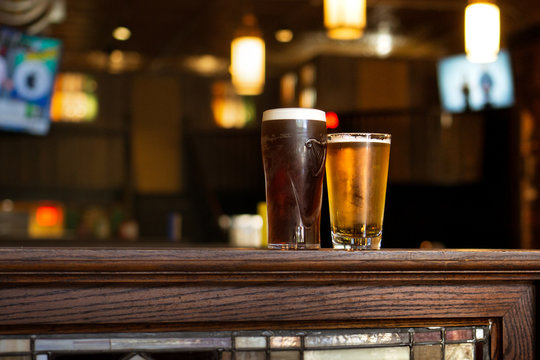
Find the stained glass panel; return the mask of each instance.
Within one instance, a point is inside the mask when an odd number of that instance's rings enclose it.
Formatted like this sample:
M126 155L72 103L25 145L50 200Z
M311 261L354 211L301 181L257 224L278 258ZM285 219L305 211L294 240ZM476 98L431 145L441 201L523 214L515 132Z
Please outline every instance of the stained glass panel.
M30 350L30 340L28 339L4 339L0 340L0 353L17 352L29 352Z
M427 360L442 359L442 345L418 345L413 347L413 360Z
M266 348L266 338L264 337L247 337L239 336L235 338L235 344L236 348L241 349L255 349Z
M451 344L445 345L445 356L444 360L474 360L473 355L474 357L473 344L466 343L464 344Z
M441 341L441 333L440 329L435 331L425 331L415 332L414 335L414 341L417 342L436 342Z
M409 333L397 333L383 332L381 333L346 334L332 335L306 336L305 343L306 348L332 346L354 346L372 344L393 344L408 343L409 339Z
M90 338L86 339L61 339L55 338L53 339L39 339L35 340L35 347L36 351L74 351L79 350L94 351L101 350L106 351L110 350L110 339L94 339Z
M299 348L301 345L301 340L300 336L271 336L270 339L270 347L273 348Z
M447 330L446 333L445 337L447 341L453 341L468 340L472 339L473 335L472 334L472 329L459 329L457 330Z
M192 332L129 334L100 334L34 335L26 337L0 336L0 360L92 360L98 358L102 360L298 360L335 360L361 359L416 360L489 360L491 336L489 325L477 326L375 329L274 330L246 331Z
M174 348L195 349L218 348L231 348L231 337L215 337L217 338L207 337L190 337L183 338L126 338L110 339L110 347L112 350L135 349L163 349Z

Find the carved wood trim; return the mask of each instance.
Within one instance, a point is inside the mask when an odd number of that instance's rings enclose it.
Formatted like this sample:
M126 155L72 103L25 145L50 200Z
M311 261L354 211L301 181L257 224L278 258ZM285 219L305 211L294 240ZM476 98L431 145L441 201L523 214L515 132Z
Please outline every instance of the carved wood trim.
M535 288L529 285L523 292L521 297L513 304L509 307L507 312L502 318L502 336L504 359L536 359L535 354L535 340L536 336L535 329Z
M329 250L288 252L264 250L163 248L157 249L109 248L48 248L44 247L30 248L0 248L0 283L50 283L54 282L103 283L157 283L205 283L213 281L224 282L298 282L302 283L341 282L380 282L475 281L534 280L540 279L540 251L493 250L387 250L363 252L350 252Z
M535 359L535 283L540 277L540 251L410 251L406 250L362 252L351 253L338 251L281 252L277 251L217 249L158 249L0 248L0 333L19 333L71 331L77 332L213 330L271 328L297 328L398 327L422 324L486 324L492 321L494 329L492 352L495 359Z

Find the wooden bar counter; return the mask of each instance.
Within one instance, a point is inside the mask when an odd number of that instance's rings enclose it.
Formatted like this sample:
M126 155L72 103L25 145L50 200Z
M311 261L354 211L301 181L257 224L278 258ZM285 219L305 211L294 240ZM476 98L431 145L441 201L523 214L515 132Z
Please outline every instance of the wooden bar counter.
M540 251L500 250L391 250L352 252L330 250L308 251L281 251L219 248L205 249L169 247L140 248L0 247L0 335L124 332L217 331L267 329L337 329L451 325L456 326L489 324L491 331L491 359L535 359L536 319L536 286L540 278Z

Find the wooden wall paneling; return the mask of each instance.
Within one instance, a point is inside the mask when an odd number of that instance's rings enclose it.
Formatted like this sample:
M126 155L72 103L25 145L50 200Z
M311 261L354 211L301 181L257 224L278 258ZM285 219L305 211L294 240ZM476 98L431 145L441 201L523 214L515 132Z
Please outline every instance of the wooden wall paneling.
M389 169L389 181L394 182L404 182L412 179L412 162L416 160L412 156L411 149L412 145L413 133L412 135L414 118L411 114L402 114L395 116L388 116L380 118L373 126L376 132L383 132L392 134L391 145L391 151Z
M316 72L317 107L325 111L344 112L349 112L356 109L359 94L358 83L355 81L358 77L358 58L322 56L317 59L316 64Z
M174 193L182 190L182 177L180 171L182 167L180 154L181 144L181 122L180 95L179 82L174 78L161 76L138 76L133 80L132 95L132 130L131 134L133 174L135 181L134 185L136 190L143 193Z
M107 156L109 160L106 164L107 164L105 171L107 172L108 176L107 184L111 187L116 188L124 188L124 190L128 190L128 184L130 175L128 172L128 157L126 153L128 152L128 146L126 143L128 140L128 134L123 133L116 137L107 138Z
M126 129L129 125L126 120L126 114L130 114L130 87L132 75L128 75L116 74L112 76L107 73L102 74L91 74L97 83L97 92L99 99L99 105L98 116L96 120L96 125L101 127L122 129Z
M416 109L421 109L427 113L432 112L439 112L439 104L440 104L437 74L437 59L415 59L408 62L409 70L409 91L410 107Z
M202 171L203 179L199 179L212 191L236 191L240 190L253 191L264 190L263 168L261 155L260 134L259 128L240 130L227 129L193 133L197 141L192 140L193 145L196 152L195 156Z
M1 169L0 174L0 184L5 188L14 187L22 188L25 187L41 187L54 186L57 180L56 167L56 152L57 142L55 138L49 137L42 137L20 134L0 134L0 140L1 148L0 165Z
M440 171L437 175L437 182L458 183L477 182L481 181L483 176L484 142L484 117L480 114L465 114L463 115L451 115L448 124L441 120L440 131L440 136L438 145L440 148L440 158L438 162L441 166Z
M354 105L356 110L368 110L381 109L385 110L396 109L407 109L411 108L410 94L411 88L409 76L409 64L407 61L393 60L375 60L366 58L357 62L358 69L356 73L357 77L355 81L358 90Z
M442 165L440 160L441 156L440 139L440 118L438 114L424 113L414 113L414 118L411 122L411 154L412 180L419 182L433 182L438 180Z
M75 135L63 137L59 142L58 151L57 167L59 176L59 185L64 187L92 189L98 189L117 188L122 185L124 165L122 155L123 142L121 137L113 137L98 135L75 134Z
M317 69L317 106L326 111L344 112L373 110L375 109L384 110L407 109L411 108L411 99L410 94L411 88L409 62L398 60L376 60L358 57L342 57L322 56L317 59L316 65Z
M0 186L4 187L11 182L15 175L14 174L15 167L14 166L15 158L18 154L18 153L13 141L3 136L3 138L0 142L0 166L2 170L0 172Z
M523 146L525 141L530 141L531 147L527 149L525 153L521 155L520 160L525 168L520 172L520 179L525 183L519 198L522 203L520 210L520 221L526 225L520 229L525 232L521 235L520 244L522 248L540 248L540 202L535 194L538 190L538 182L540 178L540 163L538 159L540 155L537 144L540 137L540 129L538 125L540 117L540 38L536 31L523 34L527 41L516 41L511 48L512 61L514 76L516 103L522 123L521 130L529 133L523 133L519 146ZM527 127L525 121L532 125Z

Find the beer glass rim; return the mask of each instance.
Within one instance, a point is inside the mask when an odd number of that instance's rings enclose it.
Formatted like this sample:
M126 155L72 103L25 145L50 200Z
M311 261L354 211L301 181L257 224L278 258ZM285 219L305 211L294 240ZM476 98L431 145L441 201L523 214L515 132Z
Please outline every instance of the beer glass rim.
M294 120L298 119L323 121L326 122L326 116L324 111L318 109L310 108L275 108L273 109L269 109L263 112L262 121L275 120Z
M391 134L387 133L380 133L358 132L345 132L343 133L332 133L327 135L327 141L330 142L358 141L373 141L389 143L391 142Z

